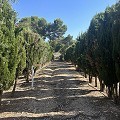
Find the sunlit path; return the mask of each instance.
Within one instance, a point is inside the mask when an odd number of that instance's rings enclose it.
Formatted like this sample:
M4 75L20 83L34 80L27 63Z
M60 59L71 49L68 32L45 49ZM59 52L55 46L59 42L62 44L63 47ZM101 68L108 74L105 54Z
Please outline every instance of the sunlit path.
M0 116L1 120L4 118L4 120L11 120L13 119L18 120L16 119L23 120L76 120L119 120L120 115L120 111L118 109L116 105L115 105L101 94L100 92L95 90L89 86L88 85L87 79L86 79L74 70L74 66L68 63L58 62L53 62L41 72L37 72L35 79L34 89L31 90L30 86L29 86L22 82L20 83L17 92L16 90L15 98L6 98L6 96L10 94L7 92L5 93L2 108L5 107L3 108L5 109L1 110Z

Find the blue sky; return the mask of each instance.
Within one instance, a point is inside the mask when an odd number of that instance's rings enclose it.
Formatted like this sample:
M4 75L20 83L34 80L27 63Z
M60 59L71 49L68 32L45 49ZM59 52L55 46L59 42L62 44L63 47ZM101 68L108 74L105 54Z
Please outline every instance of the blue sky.
M24 17L35 16L41 17L45 18L48 22L53 22L55 18L61 18L59 19L63 20L64 24L66 24L68 29L65 35L71 34L75 39L79 34L80 33L86 31L89 26L90 22L92 18L96 13L103 12L107 6L111 6L111 5L116 3L117 0L18 0L18 2L13 4L13 8L18 12L18 18L20 19Z

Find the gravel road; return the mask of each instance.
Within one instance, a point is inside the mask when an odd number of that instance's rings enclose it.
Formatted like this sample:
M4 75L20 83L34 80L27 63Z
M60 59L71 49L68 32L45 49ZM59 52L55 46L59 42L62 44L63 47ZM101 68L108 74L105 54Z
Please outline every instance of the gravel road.
M69 63L61 62L53 62L43 70L41 71L38 70L35 76L34 88L30 87L31 83L27 84L22 78L20 79L18 84L16 93L14 98L10 98L10 89L9 91L5 91L3 96L2 105L0 109L0 120L120 120L120 106L115 105L112 101L107 98L102 94L100 92L93 88L88 85L88 79L85 78L77 72L75 71L74 66Z

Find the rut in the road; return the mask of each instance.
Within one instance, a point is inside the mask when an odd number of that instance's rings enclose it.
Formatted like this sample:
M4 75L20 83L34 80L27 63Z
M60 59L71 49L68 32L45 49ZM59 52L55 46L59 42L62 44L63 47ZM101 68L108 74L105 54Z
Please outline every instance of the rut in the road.
M6 118L6 120L12 119L16 119L23 120L21 119L30 120L62 120L111 120L116 119L114 120L119 120L120 114L119 109L112 102L108 100L98 91L89 86L88 85L88 80L86 79L81 75L75 71L74 66L69 63L59 62L52 62L51 64L42 71L38 71L35 77L35 80L34 89L31 89L28 84L26 84L21 81L18 88L16 93L15 98L7 98L8 93L7 91L4 95L4 99L2 107L2 110L0 114L0 118ZM11 101L8 105L7 101Z

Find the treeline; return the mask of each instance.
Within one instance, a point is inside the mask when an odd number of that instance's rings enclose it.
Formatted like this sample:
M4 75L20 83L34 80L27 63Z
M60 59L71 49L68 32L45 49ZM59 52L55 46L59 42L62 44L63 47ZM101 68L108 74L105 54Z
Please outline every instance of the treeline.
M36 33L37 33L45 40L47 37L49 41L54 40L61 38L62 36L63 38L63 36L67 30L67 26L65 25L64 25L63 21L59 18L55 19L52 23L47 22L45 18L40 18L36 16L32 16L30 17L26 17L21 19L19 22L20 25L27 28L29 31L29 29Z
M70 34L65 37L63 36L67 30L67 27L60 18L55 19L53 22L47 22L45 18L40 18L36 16L30 16L32 17L27 17L23 18L19 21L19 25L25 27L29 30L30 29L34 32L40 35L45 40L47 39L54 52L59 52L63 54L64 53L66 48L70 45L74 43L73 36L70 35Z
M43 36L25 26L26 25L22 26L20 22L18 24L17 21L16 13L12 8L10 2L7 0L0 0L0 103L1 105L2 94L4 90L8 90L12 85L14 85L12 93L12 97L14 94L14 93L16 86L17 80L20 75L24 75L26 79L26 82L29 82L29 78L30 72L32 65L41 64L39 65L44 65L45 63L50 61L52 57L52 50L50 46L43 38ZM37 68L38 67L35 67L35 71Z
M105 11L105 12L100 13L95 15L91 21L90 25L88 29L85 33L83 33L77 38L77 42L68 48L64 56L66 61L70 61L76 66L78 70L80 70L84 71L85 75L89 75L89 82L92 82L92 77L95 77L95 86L97 86L97 78L99 79L100 83L100 90L103 91L105 86L107 87L108 91L108 97L113 98L117 101L119 97L120 99L120 83L118 88L118 84L120 81L120 0L119 2L112 6L113 7L107 7Z

